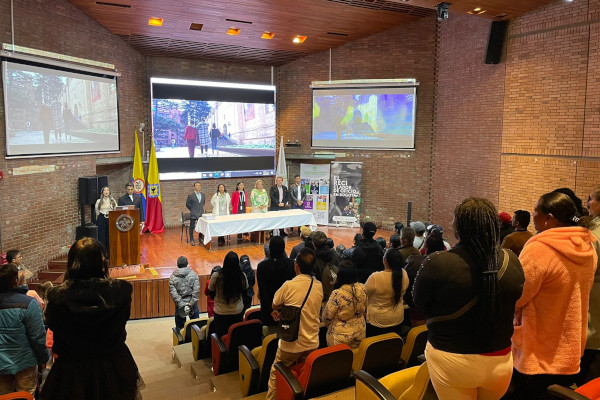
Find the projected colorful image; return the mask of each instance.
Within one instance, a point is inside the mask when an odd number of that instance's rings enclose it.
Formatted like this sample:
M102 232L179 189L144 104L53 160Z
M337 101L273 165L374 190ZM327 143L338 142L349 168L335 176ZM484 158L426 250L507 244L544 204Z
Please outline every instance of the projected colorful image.
M313 130L312 135L313 147L378 148L386 149L395 148L413 148L414 139L415 111L415 97L413 93L383 93L357 94L347 89L346 94L340 93L321 93L317 91L313 91Z
M3 62L7 135L7 156L65 154L88 152L119 151L119 133L116 79L106 78L23 64L8 62Z

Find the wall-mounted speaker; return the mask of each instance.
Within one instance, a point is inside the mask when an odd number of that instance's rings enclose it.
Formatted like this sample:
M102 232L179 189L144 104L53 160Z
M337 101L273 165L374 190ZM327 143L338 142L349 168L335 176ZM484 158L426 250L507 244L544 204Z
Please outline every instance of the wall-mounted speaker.
M486 52L485 59L485 64L498 64L501 58L503 45L508 25L508 21L493 21L491 25L490 30Z

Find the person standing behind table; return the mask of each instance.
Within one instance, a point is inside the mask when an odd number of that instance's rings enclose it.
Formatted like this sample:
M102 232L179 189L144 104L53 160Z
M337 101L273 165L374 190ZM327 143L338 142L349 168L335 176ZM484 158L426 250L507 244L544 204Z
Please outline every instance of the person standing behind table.
M502 397L508 387L512 371L511 341L515 304L521 295L524 281L523 271L517 258L511 251L501 251L499 236L500 231L496 208L489 200L480 198L468 198L455 207L453 223L454 234L459 243L452 249L429 254L419 270L414 284L413 295L415 306L427 316L428 340L425 352L429 367L432 383L440 400L484 399L496 400Z
M194 158L195 148L196 145L198 141L198 130L192 126L191 127L191 122L189 122L185 129L184 140L186 140L188 149L189 157L190 158Z
M240 262L237 253L230 251L224 258L223 266L221 270L212 274L210 278L209 289L214 300L214 315L215 331L219 337L227 334L229 327L234 324L243 320L243 307L244 307L242 295L248 288L247 280L240 267Z
M101 193L101 197L96 201L95 206L96 218L98 229L98 240L104 245L106 257L110 257L109 240L109 212L113 210L117 207L117 203L112 196L109 187L103 187Z
M306 297L306 301L301 310L298 339L290 343L280 339L277 352L271 370L266 399L272 400L277 398L275 364L280 363L288 367L300 362L304 362L309 353L319 347L319 337L320 313L323 296L322 285L317 279L311 276L314 267L315 255L312 249L304 248L296 259L294 266L296 276L291 280L284 282L280 289L274 294L272 316L275 321L279 321L279 311L283 305L300 307Z
M26 295L27 288L17 288L19 271L16 265L11 263L0 266L0 396L17 391L26 391L34 396L37 386L37 366L45 363L51 355L45 345L46 341L46 333L40 307L35 299Z
M377 230L376 225L372 222L368 222L364 224L362 231L362 238L356 243L356 247L350 258L354 265L359 271L359 280L361 283L365 283L370 274L376 271L383 271L383 250L381 247L373 238Z
M272 211L277 211L284 210L286 205L289 201L289 192L287 187L283 183L283 179L280 175L276 179L276 184L271 187L269 195L271 203L269 210Z
M269 200L269 196L267 192L263 187L263 181L260 179L256 181L254 189L251 192L251 197L252 213L266 213L268 210Z
M213 208L212 212L215 216L220 216L229 215L232 205L230 196L223 184L219 184L216 193L212 196L211 200L211 204ZM219 236L218 241L219 245L223 245L225 242L224 236Z
M292 209L303 209L303 205L306 198L306 186L301 184L301 180L299 175L295 175L294 180L294 184L291 185L289 189L290 197L290 205ZM298 227L298 234L300 234L300 227Z
M131 284L125 280L108 278L108 267L102 254L102 245L95 239L87 237L79 240L72 245L69 251L64 283L49 290L45 316L48 327L54 334L53 352L57 357L42 389L41 400L65 399L82 400L95 400L114 399L131 400L140 398L139 388L142 383L137 366L125 342L127 334L126 325L130 315L133 288Z
M512 225L515 230L514 232L506 236L502 242L501 247L503 248L512 250L518 257L527 241L535 235L527 230L531 218L529 212L524 210L516 210L512 219Z
M140 219L140 225L144 225L145 217L142 211L142 200L140 195L134 194L134 187L132 183L127 183L125 186L126 190L126 194L118 199L118 206L124 206L133 205L135 209L139 209Z
M580 369L580 360L584 353L587 335L589 301L598 259L593 243L596 239L588 229L592 223L592 217L580 217L574 202L564 193L552 192L541 196L536 205L533 216L534 225L538 233L527 242L519 257L525 274L523 293L516 305L514 320L515 330L512 338L514 365L512 399L541 399L552 398L546 394L546 387L554 383L570 387Z
M246 207L250 202L247 193L244 188L244 183L240 181L236 185L236 189L231 196L232 207L231 214L241 214L246 213ZM242 233L238 233L238 239L242 237Z
M200 286L198 276L192 269L188 267L188 260L184 255L177 258L177 265L178 269L174 271L169 279L169 284L170 294L175 304L176 309L175 316L175 325L178 332L183 328L188 316L192 319L199 318L199 312L198 303L200 292Z
M296 274L294 268L294 261L285 256L285 243L283 238L279 236L273 236L268 245L268 253L267 258L258 264L256 273L258 286L258 293L261 309L261 320L263 325L267 327L268 334L276 333L277 322L271 317L273 300L276 291L282 286L285 281L293 279Z
M191 245L195 247L194 235L194 231L198 220L204 212L205 201L206 197L201 191L201 182L194 182L194 191L187 196L186 203L186 207L190 212L189 240ZM198 240L200 243L200 232L198 235Z
M217 156L219 154L217 142L219 137L221 136L221 133L217 127L216 129L216 125L217 124L213 123L212 128L210 132L211 142L212 148L212 152L213 156L216 152Z

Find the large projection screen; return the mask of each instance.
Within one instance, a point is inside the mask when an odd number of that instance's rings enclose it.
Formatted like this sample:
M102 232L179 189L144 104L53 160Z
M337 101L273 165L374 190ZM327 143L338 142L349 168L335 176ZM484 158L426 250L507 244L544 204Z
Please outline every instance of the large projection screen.
M356 82L343 85L313 85L312 148L391 150L413 150L415 142L416 91L418 83L412 79L402 85L391 83L387 87L385 82L362 85Z
M17 59L2 58L2 69L6 131L6 158L102 153L115 152L120 151L118 105L117 96L117 76L106 75Z

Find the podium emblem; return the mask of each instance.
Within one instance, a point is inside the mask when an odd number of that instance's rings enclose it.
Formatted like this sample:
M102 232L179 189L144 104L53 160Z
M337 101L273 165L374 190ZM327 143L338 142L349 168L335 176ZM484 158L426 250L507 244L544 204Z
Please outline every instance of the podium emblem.
M119 231L123 232L127 232L133 228L134 224L134 219L130 216L125 214L121 214L116 220L116 226Z

